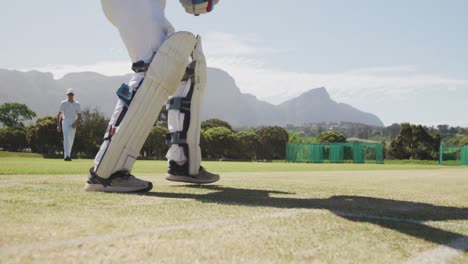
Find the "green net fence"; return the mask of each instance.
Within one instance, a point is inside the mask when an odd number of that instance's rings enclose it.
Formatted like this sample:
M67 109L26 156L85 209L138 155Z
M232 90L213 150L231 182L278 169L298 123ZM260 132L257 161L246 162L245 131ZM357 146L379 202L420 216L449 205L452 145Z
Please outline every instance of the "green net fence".
M381 164L384 163L383 146L376 143L371 143L353 142L351 143L341 143L319 144L311 144L289 143L286 149L286 158L288 162L301 162L320 163L324 162L333 163L342 163L346 162L359 163L373 162Z
M468 166L468 145L466 145L462 147L461 152L461 165L466 166Z
M329 162L334 163L340 163L344 162L344 145L340 144L332 144L326 147L330 148L329 149Z
M312 144L308 144L306 145L307 155L307 159L303 161L307 161L315 163L319 163L323 162L323 148L319 145Z
M439 164L442 165L457 165L468 166L468 145L462 146L447 146L441 145L439 151Z

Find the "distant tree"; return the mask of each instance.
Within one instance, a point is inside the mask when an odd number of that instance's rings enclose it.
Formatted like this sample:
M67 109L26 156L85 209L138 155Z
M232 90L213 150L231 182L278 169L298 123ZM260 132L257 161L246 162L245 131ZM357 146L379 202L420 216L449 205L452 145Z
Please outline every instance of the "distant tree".
M206 130L205 133L205 138L209 139L206 152L207 156L211 158L218 158L216 159L225 158L230 158L233 151L234 147L236 147L237 142L236 137L234 132L229 129L225 127L214 127Z
M337 143L346 142L346 137L342 134L332 130L330 131L326 131L319 134L317 138L317 142L320 143Z
M26 129L22 127L3 127L5 128L0 128L0 148L6 151L14 151L12 152L21 151L28 147L27 134Z
M36 113L31 110L24 104L19 103L15 102L8 102L0 105L0 123L3 123L4 126L11 127L25 127L23 122L28 120L32 120L32 118L36 117Z
M444 137L446 137L449 133L449 125L438 125L437 127L441 136Z
M210 153L210 144L212 140L211 135L206 133L206 130L202 130L200 136L200 146L203 159L204 158L211 158Z
M218 119L208 119L210 120L203 121L201 124L201 129L205 130L216 127L224 127L232 131L233 130L231 126L228 122Z
M57 123L56 118L51 116L46 116L37 120L35 125L28 127L28 136L32 152L39 153L45 155L57 155L63 151L62 139L62 135L56 131Z
M299 134L293 131L289 131L287 132L288 134L288 143L301 143L301 138Z
M91 158L95 156L99 149L99 148L103 141L103 137L107 127L109 120L99 109L95 108L92 109L87 107L82 112L81 116L81 120L76 131L76 134L72 153L76 153L83 157Z
M166 154L168 150L168 146L165 141L166 139L166 134L170 132L166 127L160 126L154 126L151 130L149 135L144 144L140 152L141 156L147 158L163 158Z
M284 159L286 154L286 144L288 143L289 137L287 132L284 128L277 126L269 126L257 130L257 134L259 139L260 147L258 148L257 157L260 159L272 160L273 159Z
M237 139L239 144L235 147L233 153L235 153L235 158L247 160L256 160L257 156L257 151L259 147L260 143L259 138L255 130L251 130L249 131L245 131L237 132Z
M305 144L310 143L316 143L316 138L312 137L302 136L301 135L297 133L292 131L288 131L288 143L301 143Z
M408 123L401 124L401 129L399 135L392 140L390 147L389 154L393 157L399 159L409 159L407 158L424 160L433 159L437 159L441 138L439 134L430 135L423 126L419 125L412 125Z
M383 149L383 153L384 159L388 156L388 151L387 142L384 140L383 140L379 143L382 145Z
M392 141L390 145L389 152L390 156L396 159L409 159L411 156L411 154L409 146L408 146L403 138L399 136L396 136Z
M468 136L463 136L465 137L461 138L460 143L460 145L468 145Z

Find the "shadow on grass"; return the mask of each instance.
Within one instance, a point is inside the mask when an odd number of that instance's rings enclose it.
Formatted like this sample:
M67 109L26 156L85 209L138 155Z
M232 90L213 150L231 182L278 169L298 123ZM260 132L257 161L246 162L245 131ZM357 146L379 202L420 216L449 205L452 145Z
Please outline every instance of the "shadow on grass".
M222 204L279 208L322 209L328 210L339 216L352 221L370 223L428 241L443 245L466 235L443 230L429 226L422 222L427 221L462 220L468 220L468 208L463 208L444 206L440 206L424 203L358 196L333 196L325 199L276 197L270 197L270 194L278 194L295 195L292 193L269 190L243 189L233 188L214 185L197 186L189 185L182 185L173 188L194 188L215 191L207 194L200 194L161 192L154 192L143 194L149 196L168 198L192 199L207 203L215 203ZM458 245L448 245L455 249L467 252L466 248L462 248Z

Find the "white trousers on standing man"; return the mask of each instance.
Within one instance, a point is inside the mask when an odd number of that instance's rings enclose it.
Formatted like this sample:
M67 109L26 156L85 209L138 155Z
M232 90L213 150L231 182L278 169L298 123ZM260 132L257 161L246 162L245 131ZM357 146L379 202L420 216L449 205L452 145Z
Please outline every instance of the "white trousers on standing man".
M63 119L62 122L63 143L64 149L64 158L69 157L71 157L71 152L76 132L76 128L72 128L72 123L73 125L74 120L71 120Z

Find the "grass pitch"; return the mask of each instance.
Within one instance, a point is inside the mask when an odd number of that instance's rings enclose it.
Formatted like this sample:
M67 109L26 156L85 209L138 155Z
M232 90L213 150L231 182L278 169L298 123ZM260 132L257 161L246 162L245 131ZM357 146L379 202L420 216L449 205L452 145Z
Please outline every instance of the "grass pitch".
M339 164L321 163L323 164L300 163L272 162L232 162L226 161L220 162L204 161L203 164L208 170L220 173L233 172L276 172L281 171L285 172L302 171L350 171L373 170L410 170L429 169L433 170L448 169L457 169L461 166L451 166L449 167L430 164L422 164L414 163L406 164L401 161L392 161L386 164L355 164L349 163ZM47 174L47 175L60 174L86 174L89 168L93 166L93 161L88 159L76 159L71 162L65 162L60 159L45 159L38 157L22 157L10 156L2 157L0 151L0 175ZM140 160L136 162L132 172L136 174L143 174L164 173L167 169L167 161Z
M209 162L205 165L212 171L232 171L223 173L221 181L214 185L197 186L172 183L164 180L165 162L139 161L135 169L142 178L153 181L155 187L150 193L139 195L92 193L82 192L86 176L84 172L93 162L89 160L79 160L68 163L56 160L46 160L30 157L0 158L0 211L0 263L32 263L36 262L59 263L248 263L419 263L429 259L437 262L468 263L468 169L425 166L385 165L321 164L275 164L235 163ZM54 169L46 168L52 164Z

